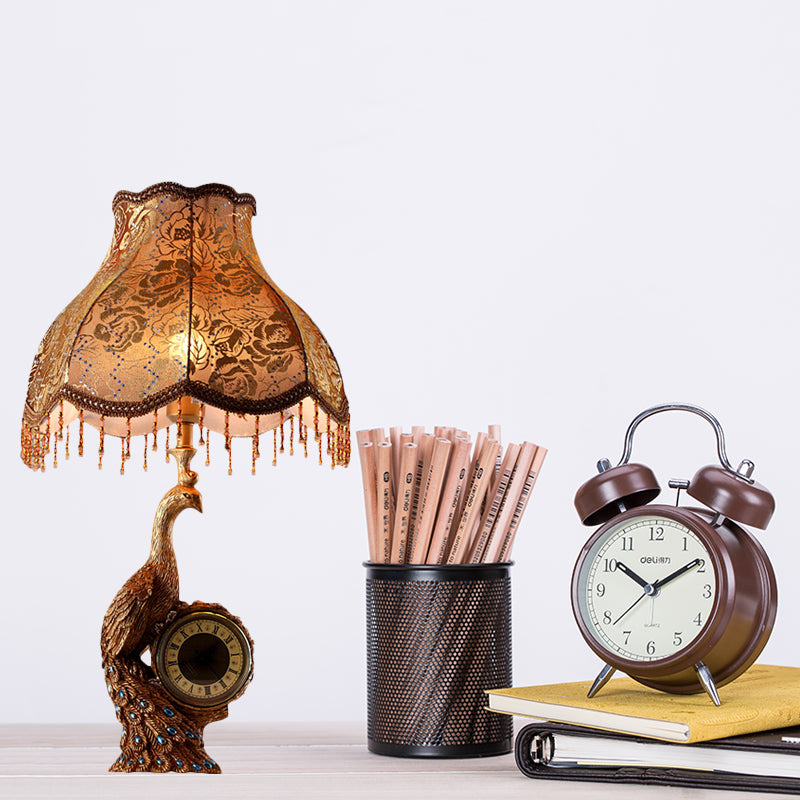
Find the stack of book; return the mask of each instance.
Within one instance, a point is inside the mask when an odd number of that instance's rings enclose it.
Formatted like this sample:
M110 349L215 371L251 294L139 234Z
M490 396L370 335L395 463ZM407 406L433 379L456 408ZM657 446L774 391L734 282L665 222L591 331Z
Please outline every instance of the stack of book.
M536 778L674 785L800 794L800 668L755 665L736 681L720 689L721 707L713 706L706 695L668 695L647 688L626 677L610 681L600 694L590 699L586 695L592 682L582 682L489 690L490 710L538 719L518 732L515 754L518 767L527 776Z

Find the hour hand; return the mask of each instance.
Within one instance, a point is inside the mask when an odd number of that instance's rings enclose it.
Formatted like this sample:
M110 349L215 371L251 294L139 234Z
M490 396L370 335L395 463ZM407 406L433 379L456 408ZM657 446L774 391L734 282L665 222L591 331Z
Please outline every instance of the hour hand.
M633 580L643 588L648 595L652 592L648 592L648 587L651 587L650 583L641 577L623 563L617 560L616 565L616 569L622 572Z

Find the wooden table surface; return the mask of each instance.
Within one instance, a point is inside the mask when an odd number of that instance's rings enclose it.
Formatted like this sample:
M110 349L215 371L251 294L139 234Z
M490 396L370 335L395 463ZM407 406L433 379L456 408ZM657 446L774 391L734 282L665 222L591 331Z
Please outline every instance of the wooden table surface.
M649 800L748 798L786 796L692 790L691 789L528 780L517 769L512 755L458 760L390 758L369 753L365 744L365 723L311 724L301 723L239 724L227 721L210 726L205 736L208 753L222 765L223 775L195 775L109 774L106 769L118 755L118 728L115 724L91 725L0 725L0 798L132 798L154 800L179 797L203 798L348 798L480 798L484 800L523 798L587 798L640 799L644 790Z

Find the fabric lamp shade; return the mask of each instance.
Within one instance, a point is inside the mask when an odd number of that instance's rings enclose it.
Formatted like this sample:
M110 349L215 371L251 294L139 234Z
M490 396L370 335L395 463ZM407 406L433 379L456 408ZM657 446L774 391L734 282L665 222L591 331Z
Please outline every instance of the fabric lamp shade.
M327 341L308 315L274 283L261 264L252 239L251 220L257 210L254 197L217 183L190 189L174 183L161 183L137 193L122 191L113 198L114 236L106 257L95 277L52 323L39 348L31 370L22 428L22 458L32 469L44 468L46 454L56 455L58 443L69 437L69 424L79 418L81 451L84 422L100 430L100 453L105 435L121 436L129 444L131 435L152 435L172 422L166 407L183 397L200 404L200 427L224 435L229 453L231 437L252 437L254 464L260 435L271 430L284 439L284 425L308 450L310 437L322 457L323 447L333 465L349 463L349 407L337 361Z

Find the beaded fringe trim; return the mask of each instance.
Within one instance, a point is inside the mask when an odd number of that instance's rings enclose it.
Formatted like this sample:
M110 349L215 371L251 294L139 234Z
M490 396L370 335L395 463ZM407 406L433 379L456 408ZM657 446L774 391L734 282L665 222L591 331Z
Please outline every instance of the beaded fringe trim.
M329 463L331 468L349 465L351 453L349 420L344 426L326 415L321 419L319 408L315 402L312 427L304 423L302 409L299 403L295 413L281 413L281 423L272 430L273 465L277 465L277 456L287 451L294 455L295 445L302 446L304 457L308 456L308 441L311 436L318 456L319 464ZM34 428L23 422L21 433L21 455L24 463L32 469L44 471L48 463L54 468L58 467L59 443L63 442L62 453L64 459L69 459L69 426L63 423L63 409L59 409L58 426L52 431L49 417L41 426ZM229 433L229 417L226 413L224 447L229 475L233 473L233 439L238 438L250 441L249 465L252 474L256 474L256 465L261 456L261 436L268 435L270 431L260 429L260 417L255 415L252 434L234 437ZM119 472L124 475L126 462L131 459L131 441L130 418L126 422L126 433L120 436L120 449ZM203 425L205 407L201 405L199 446L206 449L206 466L211 462L211 431ZM143 469L147 470L148 437L152 436L152 451L158 450L158 433L155 416L153 427L149 434L144 434L144 448ZM98 450L98 468L102 468L105 451L105 437L110 434L105 431L105 417L101 417ZM84 456L84 422L82 411L79 417L79 456ZM164 448L168 452L170 444L170 426L165 426L164 430ZM176 434L183 422L180 418L176 425Z

